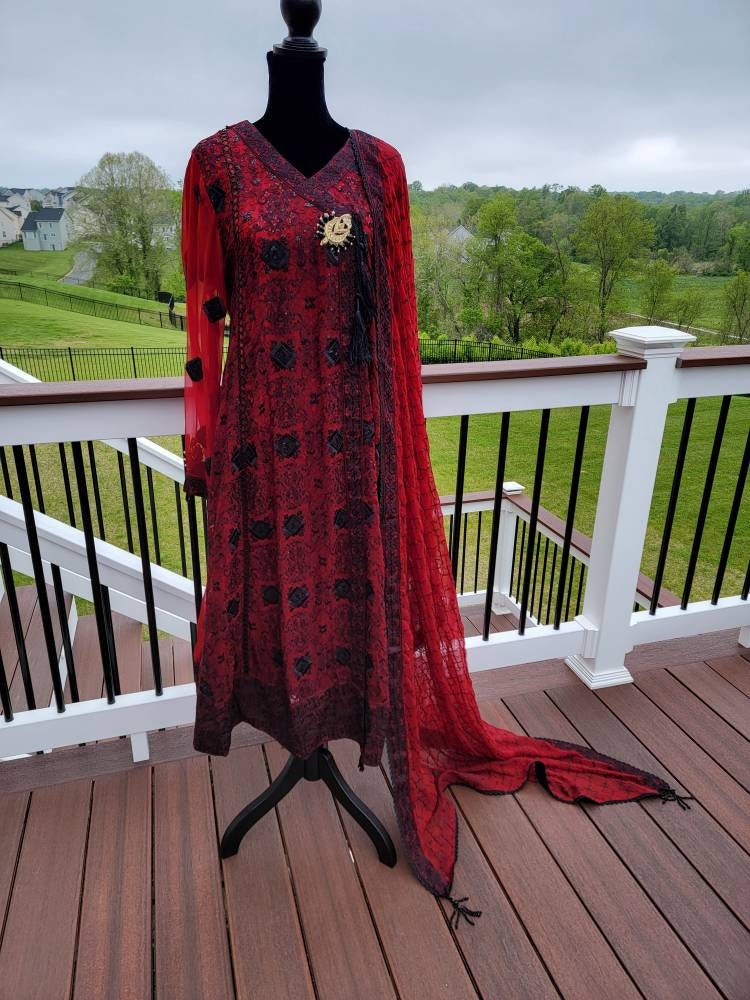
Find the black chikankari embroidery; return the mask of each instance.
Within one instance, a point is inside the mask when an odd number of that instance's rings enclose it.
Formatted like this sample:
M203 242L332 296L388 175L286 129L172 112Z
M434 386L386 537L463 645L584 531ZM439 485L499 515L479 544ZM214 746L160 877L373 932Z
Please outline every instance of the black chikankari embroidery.
M257 538L262 539L269 537L272 532L272 526L268 521L262 520L257 520L252 523L250 529L252 535Z
M239 608L239 600L236 598L232 598L227 605L226 612L232 617L236 615Z
M294 435L288 434L277 437L276 448L277 452L284 457L291 457L296 454L299 446L299 441Z
M223 212L226 198L224 190L218 181L214 181L206 186L206 191L213 207L216 212Z
M294 671L299 676L305 675L311 666L311 660L306 654L297 658L295 661Z
M308 592L306 587L302 585L290 589L288 593L289 600L292 607L298 607L305 603L308 596Z
M343 438L340 430L335 430L329 435L327 443L328 447L333 454L336 454L340 452L343 446Z
M240 531L239 527L234 527L230 533L229 538L229 545L232 551L236 549L240 536Z
M257 451L255 446L252 442L248 442L236 448L232 455L231 462L232 466L236 471L240 471L254 464L257 456Z
M213 693L211 685L204 679L199 682L199 689L202 695L207 698L212 698Z
M275 239L263 239L261 245L261 257L266 264L271 268L276 269L285 269L288 267L289 255L289 249L286 241L286 237L282 236L281 238Z
M272 345L270 355L277 367L285 369L292 368L295 361L295 353L293 348L289 343L282 341L275 341Z
M363 500L356 500L353 505L353 515L359 520L366 523L370 521L373 515L373 508Z
M334 519L334 525L337 527L344 527L347 523L348 519L346 509L340 508L335 512Z
M200 381L203 377L202 359L197 356L187 361L185 365L185 369L192 381Z
M374 434L375 430L375 423L372 419L367 421L364 421L363 432L365 442L369 442L372 438Z
M344 647L336 647L335 655L337 662L344 664L348 664L351 660L351 649Z
M211 322L215 322L225 317L227 311L224 303L219 296L215 296L204 302L202 308L208 318Z
M346 579L339 579L335 581L334 587L334 591L337 597L351 598L352 594L351 580Z
M300 513L286 516L284 523L284 534L288 537L300 534L304 524L304 520Z
M275 604L279 602L280 598L280 593L279 588L275 585L266 585L262 591L262 595L265 602L269 604Z

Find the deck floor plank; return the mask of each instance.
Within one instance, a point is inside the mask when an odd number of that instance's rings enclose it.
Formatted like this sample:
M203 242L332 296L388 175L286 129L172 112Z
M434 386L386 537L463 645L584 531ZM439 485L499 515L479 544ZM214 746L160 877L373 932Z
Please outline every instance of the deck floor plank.
M29 792L0 795L0 946L2 943L2 934L18 859L29 802Z
M746 739L750 739L750 702L736 687L703 662L670 667L670 672L697 696L707 704Z
M244 837L237 855L222 862L230 937L233 954L238 997L282 997L291 1000L313 1000L314 994L304 942L276 811L271 809ZM226 757L211 757L211 764L219 836L239 810L266 789L269 783L263 751L260 745L235 749Z
M151 947L151 767L147 765L134 770L98 778L94 785L80 922L80 933L73 1000L139 1000L150 995L152 983Z
M736 655L734 656L718 657L705 660L708 666L718 673L746 696L750 698L750 664L744 656Z
M69 1000L76 949L76 937L92 781L85 779L74 783L36 790L32 795L0 953L0 984L3 996L17 1000Z
M518 796L596 920L645 996L676 999L718 997L718 992L680 937L703 949L709 933L717 929L713 923L682 919L685 900L695 887L701 892L702 882L691 865L677 852L639 803L586 805L580 810L568 810L565 803L554 802L536 785L529 797ZM586 745L580 734L566 719L542 691L535 696L508 700L507 705L528 734L543 732L553 738ZM747 932L706 886L707 902L718 914L718 923L742 946ZM621 853L623 838L612 841L607 834L615 826L621 829L625 818L634 835L632 842L638 846ZM670 873L658 887L642 874L654 867ZM651 860L647 866L637 858L642 845ZM743 963L738 974L747 972ZM715 956L713 948L706 964Z
M307 781L302 779L277 807L280 817L319 1000L350 1000L358 995L364 982L372 996L387 998L396 995L373 923L332 797L322 781ZM289 754L275 741L265 744L272 780L280 772Z
M231 1000L235 996L230 962L211 789L208 757L197 757L162 765L154 770L154 851L156 996L185 1000Z

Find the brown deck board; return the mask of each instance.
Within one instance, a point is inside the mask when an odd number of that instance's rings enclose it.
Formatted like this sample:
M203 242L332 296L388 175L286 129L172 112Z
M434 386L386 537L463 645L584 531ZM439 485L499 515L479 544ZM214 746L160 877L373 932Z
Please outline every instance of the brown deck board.
M543 834L547 845L560 845L556 855L567 875L575 875L574 885L646 997L716 997L715 988L690 953L690 948L721 987L736 986L749 973L746 957L728 964L718 959L712 940L717 932L743 951L749 938L746 931L637 802L602 805L587 804L580 810L556 809ZM585 745L580 734L543 693L506 703L530 735L539 733ZM582 817L602 835L604 847L588 834L576 816ZM692 913L685 914L686 899L695 904ZM538 801L543 793L539 787L530 802ZM564 840L560 831L568 829L571 835Z
M750 847L750 795L743 789L666 715L632 684L598 690L597 694L603 701L639 739L648 744L653 752L676 776L689 792L697 798L738 842L747 851Z
M271 809L244 837L237 855L222 862L229 930L233 954L238 997L282 997L291 1000L312 1000L314 994L304 942L276 811ZM262 747L256 746L237 749L225 757L212 757L211 762L219 836L239 810L268 787L269 781Z
M743 889L750 881L750 857L713 818L699 801L692 801L687 812L679 808L668 809L659 799L646 799L640 804L657 826L661 828L737 916L750 928L750 895ZM581 739L598 750L663 777L683 794L687 791L671 772L629 731L591 691L581 686L571 689L557 689L545 692L581 735Z
M77 927L91 788L91 780L82 781L35 791L32 797L0 952L0 983L4 996L16 1000L37 997L47 1000L68 1000L74 965Z
M383 771L378 768L366 768L362 773L357 768L358 748L352 740L335 740L328 745L346 781L377 815L392 837L398 856L397 868L391 869L380 862L371 840L358 824L343 809L339 810L358 871L401 1000L448 997L464 1000L477 997L437 899L414 879L404 855L393 806L393 799Z
M38 600L36 598L25 635L26 646L33 691L37 707L47 707L50 703L53 691L51 669L47 652ZM15 672L10 688L11 703L15 713L28 708L20 669ZM60 629L53 586L48 583L46 590L51 612L55 648L59 651L61 647ZM21 606L21 600L19 595L19 611Z
M750 739L750 702L736 687L703 662L698 662L670 668L670 672L696 695L704 701L742 735L746 739Z
M365 982L370 995L378 998L395 997L395 993L368 908L331 795L323 783L301 780L277 807L280 817L314 978L320 1000L348 1000L359 995ZM272 778L279 774L289 754L274 742L265 745Z
M744 656L736 655L735 656L717 657L705 660L709 666L746 695L750 698L750 664Z
M154 847L156 995L184 1000L204 1000L209 997L232 999L235 995L230 964L210 782L208 758L204 756L166 764L155 770Z
M688 688L682 685L678 679L683 675L683 671L670 672L661 670L647 672L638 676L637 685L649 698L690 736L745 789L750 791L750 744Z
M80 922L80 934L73 999L80 1000L138 1000L150 996L152 979L151 954L151 767L141 765L139 769L98 778L94 785Z
M1 935L16 869L29 801L29 793L21 793L0 795L0 936Z

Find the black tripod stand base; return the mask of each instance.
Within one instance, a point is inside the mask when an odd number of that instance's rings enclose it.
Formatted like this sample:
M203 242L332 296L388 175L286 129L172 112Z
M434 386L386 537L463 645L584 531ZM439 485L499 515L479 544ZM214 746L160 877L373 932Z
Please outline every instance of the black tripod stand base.
M242 809L228 825L221 840L220 853L222 858L228 858L236 854L244 836L256 822L288 794L301 778L312 781L323 780L334 797L370 837L375 847L380 861L393 868L397 860L395 848L387 831L379 819L354 792L344 779L330 751L325 747L320 747L307 758L290 756L280 773L264 792Z

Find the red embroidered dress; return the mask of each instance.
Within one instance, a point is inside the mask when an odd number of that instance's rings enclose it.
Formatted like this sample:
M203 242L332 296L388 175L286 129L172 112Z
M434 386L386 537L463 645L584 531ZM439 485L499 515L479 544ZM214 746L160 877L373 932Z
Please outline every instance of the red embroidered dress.
M446 787L457 782L493 794L518 790L530 776L563 801L613 802L653 795L677 797L665 780L584 747L554 740L518 736L484 722L476 705L439 499L433 477L423 408L408 190L400 152L383 140L356 129L323 168L309 178L292 166L249 120L223 128L193 147L183 182L182 249L187 295L187 356L185 368L185 493L207 497L208 565L195 649L197 692L194 747L202 752L227 755L234 725L242 719L268 733L295 755L306 756L330 739L350 738L361 746L360 766L379 764L385 746L403 846L416 875L434 894L452 899L456 918L478 915L450 897L457 846L457 817ZM228 352L222 375L225 314L232 318Z

